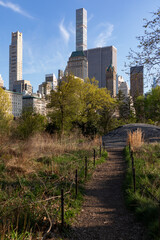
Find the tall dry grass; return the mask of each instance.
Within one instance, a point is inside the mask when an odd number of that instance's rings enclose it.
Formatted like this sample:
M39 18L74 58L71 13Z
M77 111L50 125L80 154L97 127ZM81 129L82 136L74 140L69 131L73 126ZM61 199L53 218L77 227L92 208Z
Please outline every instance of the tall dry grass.
M130 144L131 150L134 151L138 148L139 148L143 145L141 144L144 144L144 136L141 129L137 129L137 130L133 132L129 131L131 132L128 132L127 144Z
M90 140L82 136L75 134L68 136L63 136L60 140L57 135L52 136L46 133L42 134L37 134L25 141L17 141L19 140L13 142L12 140L8 141L1 146L0 152L0 156L4 156L3 157L6 167L9 172L14 172L17 174L21 173L25 174L29 173L34 172L39 168L39 163L33 160L42 157L58 156L68 152L84 149L82 150L92 150L94 146L99 146L100 142L100 138L96 137L92 140Z

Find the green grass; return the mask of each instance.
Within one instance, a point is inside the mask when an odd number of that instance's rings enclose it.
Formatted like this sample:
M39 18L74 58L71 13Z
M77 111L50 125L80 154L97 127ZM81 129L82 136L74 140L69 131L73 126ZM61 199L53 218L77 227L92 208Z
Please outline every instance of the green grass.
M128 146L125 149L125 157L127 162L127 166L126 177L124 187L126 204L131 210L135 212L137 219L143 222L146 227L147 231L147 235L146 239L156 240L160 239L159 230L159 209L158 202L154 199L160 200L160 144L148 144L144 145L138 150L133 154L134 158L134 162L136 174L136 193L134 193L133 188L132 165Z
M93 164L93 152L86 150L78 150L69 152L60 156L44 157L32 160L35 165L40 167L38 171L28 174L9 172L0 158L0 172L1 170L0 178L0 239L4 240L13 239L18 240L25 239L29 239L31 231L33 235L37 232L41 231L42 233L47 231L50 226L50 218L53 222L52 228L59 228L59 226L61 221L60 200L61 189L64 188L64 202L65 214L64 216L66 233L68 228L71 224L76 214L80 211L83 200L85 182L90 178L95 168ZM104 162L107 156L107 152L102 152L101 158L96 157L96 165ZM78 171L78 196L75 195L75 174L76 168ZM88 175L86 180L85 178L84 169L86 156L88 160Z

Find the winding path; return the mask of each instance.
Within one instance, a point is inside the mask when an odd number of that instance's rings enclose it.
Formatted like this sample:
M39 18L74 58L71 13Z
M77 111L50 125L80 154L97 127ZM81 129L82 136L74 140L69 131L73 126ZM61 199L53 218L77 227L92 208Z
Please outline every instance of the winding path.
M86 192L85 199L81 213L78 216L72 227L73 227L73 233L70 239L89 240L133 240L143 240L145 235L145 231L141 224L137 223L133 215L127 210L125 206L122 188L124 177L126 165L122 153L123 148L126 144L127 132L136 130L137 128L141 128L144 134L145 139L150 142L156 140L160 141L160 128L151 125L139 124L130 124L119 128L111 132L107 135L103 137L103 143L105 147L109 153L109 159L103 164L98 167L95 171L91 180L87 183L86 188Z

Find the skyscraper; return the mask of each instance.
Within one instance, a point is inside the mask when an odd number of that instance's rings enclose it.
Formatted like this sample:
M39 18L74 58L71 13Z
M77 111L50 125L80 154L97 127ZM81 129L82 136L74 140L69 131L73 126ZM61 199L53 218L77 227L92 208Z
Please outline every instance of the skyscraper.
M141 95L143 95L143 66L134 66L136 67L131 67L130 70L130 93L133 98L133 100L137 97Z
M76 51L83 51L87 49L87 11L83 8L79 9L77 9L76 12Z
M1 76L1 73L0 76L0 87L3 87L4 86L4 82Z
M12 92L13 91L13 87L14 81L17 81L22 80L22 32L21 34L18 30L17 32L12 32L12 38L11 45L9 47L9 88Z
M86 56L85 56L83 51L75 51L74 53L73 51L69 59L67 67L68 74L75 74L73 75L82 79L86 79L88 76L88 62Z
M99 81L99 88L106 87L106 69L111 63L114 68L115 72L117 72L117 49L113 46L109 46L107 47L100 47L86 50L84 53L87 58L88 62L88 76L91 80L91 78L95 77L95 79Z
M107 88L110 92L111 97L116 97L116 74L114 66L110 65L106 70L106 86Z

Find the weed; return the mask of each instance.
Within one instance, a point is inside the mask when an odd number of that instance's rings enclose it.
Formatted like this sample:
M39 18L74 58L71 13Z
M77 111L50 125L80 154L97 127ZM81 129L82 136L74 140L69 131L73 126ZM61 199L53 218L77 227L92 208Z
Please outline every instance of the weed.
M94 170L93 159L93 145L96 149L96 143L99 147L99 143L97 139L91 142L87 139L81 137L80 141L70 137L59 140L55 137L50 136L45 134L46 135L36 135L26 141L17 142L3 145L0 150L0 206L0 239L31 239L31 228L33 233L41 232L45 232L50 228L52 218L52 225L57 226L60 224L61 219L60 206L61 206L60 199L61 189L64 188L65 217L64 215L66 226L69 226L73 220L74 216L79 212L83 199L85 178L84 169L84 160L86 156L88 160L88 180ZM107 152L102 152L102 156L100 159L96 156L96 165L104 162L107 156ZM78 171L78 195L75 197L75 174L76 168Z
M143 144L139 149L135 150L133 157L134 157L134 164L136 171L136 193L133 192L133 187L132 166L129 149L127 146L125 149L125 157L128 165L127 169L125 182L124 186L125 194L125 199L128 207L134 211L136 215L139 220L143 221L148 230L148 235L149 239L156 240L160 239L158 233L159 229L158 225L159 213L159 209L158 202L160 194L160 171L159 160L160 144Z

